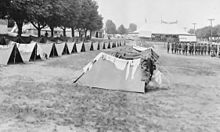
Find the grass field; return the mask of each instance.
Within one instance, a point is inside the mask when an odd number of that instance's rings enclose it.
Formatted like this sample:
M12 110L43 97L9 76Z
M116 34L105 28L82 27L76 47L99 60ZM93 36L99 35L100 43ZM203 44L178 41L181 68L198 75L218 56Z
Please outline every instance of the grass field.
M79 132L115 132L119 131L126 132L144 132L148 131L153 132L162 131L166 132L175 131L191 132L212 131L220 131L220 59L216 58L196 56L184 56L167 54L163 45L159 46L155 45L160 54L159 67L170 82L170 89L159 89L144 94L96 89L76 85L71 83L81 72L82 67L95 57L101 51L96 51L70 55L52 59L45 61L40 61L28 64L16 65L12 65L0 68L0 132L70 132L74 131ZM104 52L111 53L113 49Z

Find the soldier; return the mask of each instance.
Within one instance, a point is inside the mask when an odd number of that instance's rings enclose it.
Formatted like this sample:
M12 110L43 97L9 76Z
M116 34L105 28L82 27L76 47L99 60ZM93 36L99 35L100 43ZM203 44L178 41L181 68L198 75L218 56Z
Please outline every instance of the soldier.
M174 45L174 49L176 55L177 53L177 41Z
M200 49L200 55L203 55L203 44L201 42Z
M204 55L208 54L207 53L207 44L205 44L204 47Z
M194 51L194 44L192 42L190 45L190 54L193 55Z
M196 55L199 55L200 49L199 51L200 45L198 42L196 45Z
M208 44L208 55L210 55L211 51L211 46L212 45Z
M189 43L186 43L186 56L188 54L189 50Z
M169 53L170 45L169 41L167 44L167 53Z
M178 53L181 54L181 43L178 43Z
M174 41L171 45L171 50L173 55L174 49Z

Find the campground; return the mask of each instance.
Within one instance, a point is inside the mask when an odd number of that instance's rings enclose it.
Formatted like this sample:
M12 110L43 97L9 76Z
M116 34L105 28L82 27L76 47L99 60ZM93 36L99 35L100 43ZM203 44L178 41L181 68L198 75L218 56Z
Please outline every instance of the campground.
M156 50L159 52L160 57L158 62L159 68L167 79L169 79L169 88L154 89L145 94L97 89L81 86L72 83L80 74L82 68L97 55L101 51L92 51L62 56L44 61L38 61L27 64L19 64L0 67L0 131L3 132L68 132L76 131L77 132L113 132L118 131L129 132L127 131L143 132L147 131L152 132L162 131L166 132L175 131L191 132L212 131L220 131L220 59L207 56L185 56L173 54L167 54L164 45L155 45ZM104 50L104 52L110 53L113 51L124 47L118 47L120 48Z

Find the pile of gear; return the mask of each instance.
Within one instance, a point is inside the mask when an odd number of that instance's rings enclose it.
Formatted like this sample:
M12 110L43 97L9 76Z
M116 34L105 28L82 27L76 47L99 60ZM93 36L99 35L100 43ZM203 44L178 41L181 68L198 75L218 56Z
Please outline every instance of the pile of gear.
M150 82L153 75L154 70L156 70L156 63L159 58L159 55L150 47L151 48L147 48L136 46L132 46L134 47L127 47L119 50L114 53L111 54L116 57L121 59L132 60L136 59L141 58L141 62L142 76L142 81L144 81L147 85Z

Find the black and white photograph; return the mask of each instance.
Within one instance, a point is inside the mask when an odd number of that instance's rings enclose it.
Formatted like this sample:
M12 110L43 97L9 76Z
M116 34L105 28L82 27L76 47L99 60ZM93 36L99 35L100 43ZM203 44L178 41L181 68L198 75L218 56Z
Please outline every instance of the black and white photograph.
M215 0L0 0L0 132L220 132L220 0Z

